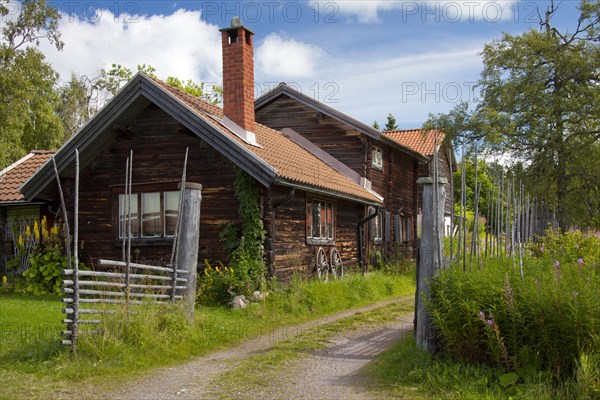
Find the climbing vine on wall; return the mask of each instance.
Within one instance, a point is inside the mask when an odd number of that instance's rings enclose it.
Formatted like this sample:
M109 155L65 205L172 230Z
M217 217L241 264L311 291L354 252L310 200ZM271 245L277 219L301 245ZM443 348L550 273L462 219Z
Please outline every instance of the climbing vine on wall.
M263 254L263 245L266 235L261 218L260 207L260 195L256 180L242 170L237 169L234 185L235 195L239 202L238 216L241 222L241 229L236 229L235 225L230 223L225 226L220 236L230 257L230 270L235 277L236 283L227 285L235 292L229 294L249 294L263 286L266 270Z

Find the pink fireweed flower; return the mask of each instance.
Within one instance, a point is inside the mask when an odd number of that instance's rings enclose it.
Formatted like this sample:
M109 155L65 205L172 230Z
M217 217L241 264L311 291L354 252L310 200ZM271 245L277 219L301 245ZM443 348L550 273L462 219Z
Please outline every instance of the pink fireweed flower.
M479 311L478 315L480 319L483 319L481 320L485 319L485 315L483 311Z
M556 268L560 267L560 263L561 262L557 261L554 263L554 267Z
M541 252L544 252L545 250L545 243L542 243L541 247L540 248Z
M581 266L585 263L583 259L584 258L579 258L577 261L578 265Z
M493 324L493 320L489 319L486 321L486 323L488 326L492 326Z

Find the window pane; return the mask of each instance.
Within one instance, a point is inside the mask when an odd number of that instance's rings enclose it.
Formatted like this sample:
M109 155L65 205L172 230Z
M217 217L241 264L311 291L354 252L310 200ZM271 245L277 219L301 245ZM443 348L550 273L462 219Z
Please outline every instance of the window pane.
M174 236L178 214L179 202L180 193L176 191L166 192L164 194L164 228L165 236L171 237Z
M332 203L327 203L327 230L328 236L326 236L330 239L333 239L334 237L333 215Z
M404 230L405 234L404 240L407 241L411 241L412 239L412 226L411 219L410 217L406 217L404 221L405 221L405 226Z
M307 214L306 212L307 218L307 237L312 239L313 235L313 202L308 200L307 205Z
M326 203L324 202L320 202L320 237L323 238L327 238L326 214Z
M153 193L142 193L142 237L161 237L160 208L160 193L157 192Z
M315 238L319 238L321 237L320 233L320 229L321 211L320 202L316 201L313 204L313 237Z
M119 194L119 238L123 238L128 229L127 222L127 196L124 194ZM130 211L131 217L131 238L138 238L138 194L131 194L131 207Z

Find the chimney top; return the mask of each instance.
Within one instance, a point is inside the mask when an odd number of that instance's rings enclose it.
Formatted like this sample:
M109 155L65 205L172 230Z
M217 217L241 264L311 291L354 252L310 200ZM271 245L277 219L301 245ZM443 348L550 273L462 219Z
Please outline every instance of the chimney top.
M241 21L240 17L236 16L235 16L231 19L230 23L230 27L222 28L218 31L223 32L233 30L243 29L249 32L254 36L254 32L243 25L242 21Z

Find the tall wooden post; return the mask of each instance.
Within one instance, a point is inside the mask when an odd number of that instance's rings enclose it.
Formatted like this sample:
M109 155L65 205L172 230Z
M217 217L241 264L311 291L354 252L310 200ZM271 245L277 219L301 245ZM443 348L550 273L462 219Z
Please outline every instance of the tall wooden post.
M181 220L180 234L177 245L177 269L188 271L185 291L183 293L183 299L188 315L188 320L192 325L194 321L194 309L196 294L196 281L199 245L200 223L201 195L202 185L187 182L183 191L181 207Z
M422 234L420 245L420 256L417 271L416 321L415 338L417 346L423 349L432 351L433 347L431 342L432 334L431 318L426 308L426 303L431 296L429 283L443 266L443 228L446 178L438 178L438 188L434 191L434 178L419 178L417 182L423 185ZM436 193L438 198L434 199Z

